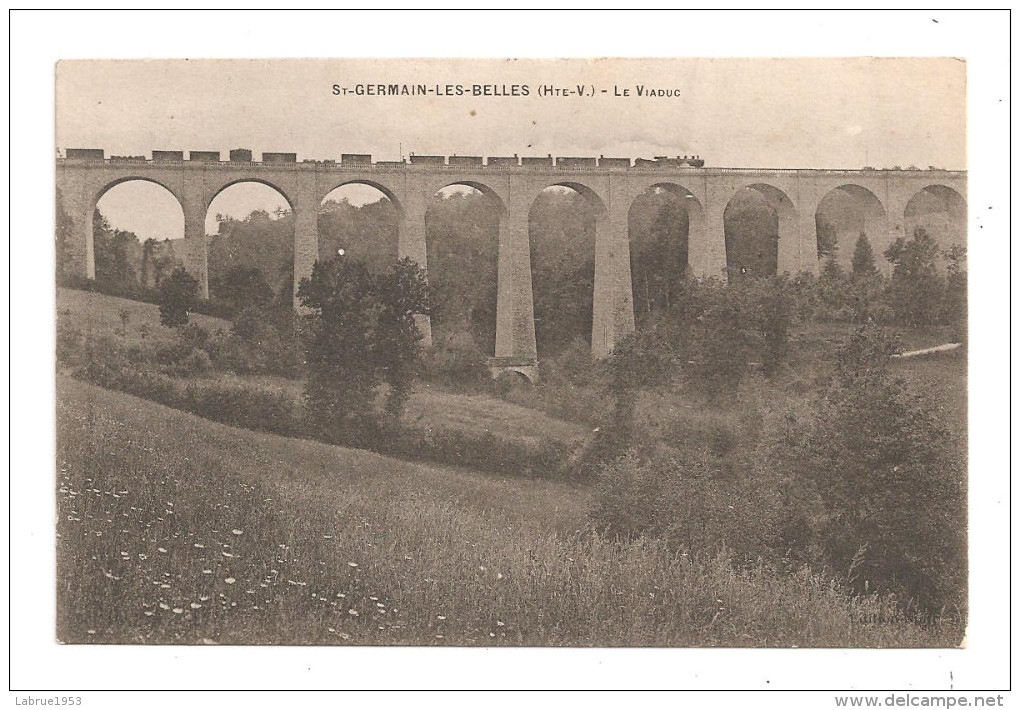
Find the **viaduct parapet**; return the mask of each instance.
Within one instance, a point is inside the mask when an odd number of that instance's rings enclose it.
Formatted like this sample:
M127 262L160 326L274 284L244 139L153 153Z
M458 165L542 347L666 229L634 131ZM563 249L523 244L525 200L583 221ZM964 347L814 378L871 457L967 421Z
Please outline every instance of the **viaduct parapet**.
M877 169L845 170L730 168L704 167L701 159L686 157L656 159L544 157L413 156L407 161L372 161L369 155L344 154L339 161L298 160L295 153L262 153L262 161L253 161L251 150L231 151L226 162L217 151L166 151L153 151L151 160L141 156L106 157L103 150L69 148L56 162L56 183L74 230L73 244L68 245L75 273L92 279L95 275L92 218L98 200L113 186L133 179L159 183L179 200L184 213L185 237L178 250L188 271L198 278L203 296L208 297L206 214L214 198L227 187L240 182L259 182L282 193L294 213L294 285L310 275L318 253L317 215L322 201L336 188L353 182L373 186L390 198L398 213L398 254L426 266L425 214L430 198L441 189L457 184L476 188L497 201L501 209L498 244L498 287L495 356L511 364L536 361L528 219L536 195L550 186L572 187L588 200L595 215L595 264L592 348L597 357L609 353L615 342L635 328L627 216L634 199L649 188L661 187L683 198L689 217L689 267L695 276L725 276L724 210L733 196L745 187L757 190L776 211L779 219L778 268L780 273L818 272L816 212L823 197L839 188L860 198L869 238L877 255L904 233L908 201L924 190L946 190L966 198L966 171ZM429 324L425 322L426 339L431 339Z

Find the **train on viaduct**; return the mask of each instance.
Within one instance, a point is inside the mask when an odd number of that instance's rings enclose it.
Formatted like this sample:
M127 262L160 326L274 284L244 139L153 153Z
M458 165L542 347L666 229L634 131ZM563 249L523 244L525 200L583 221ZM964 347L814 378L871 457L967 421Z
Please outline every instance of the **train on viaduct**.
M217 151L152 151L152 156L107 157L102 149L68 149L56 162L56 182L75 234L68 250L76 274L94 279L92 216L99 199L114 186L133 179L158 183L176 197L184 213L184 239L178 248L187 270L198 278L203 295L208 297L206 215L211 202L223 189L240 182L265 183L283 195L294 214L294 283L310 275L318 253L317 216L322 200L335 188L355 182L376 187L392 202L398 213L398 254L426 266L425 210L433 194L451 185L471 186L497 201L500 207L495 362L532 377L536 354L528 219L530 208L539 193L552 185L575 189L589 202L595 216L594 281L592 348L596 357L609 353L615 342L635 328L627 216L634 198L654 186L676 193L689 215L688 267L695 276L724 275L726 264L724 211L732 196L748 187L758 192L778 214L778 272L795 273L819 269L815 214L822 198L837 189L857 198L876 254L905 233L907 205L924 190L965 204L967 172L935 169L782 169L705 167L702 160L683 157L650 159L566 157L491 157L416 155L406 160L373 162L369 155L343 154L340 160L298 160L295 153L265 153L255 162L249 150L231 151L227 161ZM423 326L427 340L431 335L427 321Z

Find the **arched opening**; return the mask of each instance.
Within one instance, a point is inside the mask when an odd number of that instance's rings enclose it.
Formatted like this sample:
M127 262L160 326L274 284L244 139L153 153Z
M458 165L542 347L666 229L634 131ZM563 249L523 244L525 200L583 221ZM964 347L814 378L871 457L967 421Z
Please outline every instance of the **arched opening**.
M690 191L676 184L663 183L651 186L634 199L628 213L628 232L630 248L630 263L636 327L640 329L646 327L657 313L669 308L676 298L689 266L688 252L692 232L697 233L703 221L703 207Z
M342 248L345 256L363 262L370 272L377 274L385 272L397 261L398 251L399 208L393 199L380 188L367 183L355 182L340 185L327 194L319 207L318 220L318 259L323 260L334 258Z
M952 188L942 185L930 185L916 193L907 203L904 215L905 239L911 239L918 228L924 229L935 241L939 246L941 260L942 252L955 245L967 247L967 209L966 202L962 195Z
M184 216L182 207L176 196L162 185L145 179L129 179L110 186L100 195L93 213L93 235L92 244L97 288L102 292L129 297L139 295L142 289L156 288L183 261L177 241L184 237Z
M288 198L277 188L262 182L242 181L225 186L213 199L206 212L205 230L208 236L207 268L210 298L233 304L237 308L245 308L252 293L277 305L290 307L292 303L294 250L294 213Z
M851 271L853 258L859 240L863 236L871 247L876 265L880 264L882 252L887 245L889 230L886 211L880 200L869 190L858 185L848 184L835 188L826 194L819 203L815 215L818 260L822 263L833 260L845 272Z
M430 297L432 301L431 324L434 344L445 349L470 350L489 357L495 354L498 250L500 224L506 213L502 201L486 186L474 183L456 183L445 187L433 195L426 210L425 223Z
M589 188L573 183L549 186L537 195L529 211L529 230L536 343L539 359L557 356L573 345L588 347L592 345L596 230L606 211L600 200Z
M731 284L744 279L777 275L779 268L779 242L784 239L793 240L796 226L796 212L791 200L784 192L770 185L754 184L741 189L729 201L724 211L724 225L728 278Z

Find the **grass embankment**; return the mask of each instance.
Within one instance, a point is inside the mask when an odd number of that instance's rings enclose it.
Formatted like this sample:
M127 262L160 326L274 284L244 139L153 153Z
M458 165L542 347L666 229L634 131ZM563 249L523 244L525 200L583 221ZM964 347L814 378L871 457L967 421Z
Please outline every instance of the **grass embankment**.
M504 401L492 396L451 393L424 382L408 401L403 419L406 426L425 433L459 432L470 436L491 435L528 446L537 446L547 442L569 446L583 438L590 428L547 415L537 410ZM113 336L126 345L169 343L175 338L174 331L160 324L158 306L90 292L61 288L57 292L57 317L72 323L90 337ZM236 384L272 393L288 393L297 404L302 400L304 384L302 380L291 380L280 377L244 375L214 371L204 375L178 379L203 384ZM230 321L193 313L191 321L210 332L231 330ZM122 313L127 316L125 324Z
M871 597L852 600L827 582L808 574L778 575L764 569L737 572L722 559L695 563L650 542L618 543L583 532L587 495L583 489L542 481L503 480L463 471L426 467L358 451L227 427L129 396L62 378L58 379L58 636L63 642L346 644L777 646L944 646L957 644L959 630L920 627L906 620L893 605Z

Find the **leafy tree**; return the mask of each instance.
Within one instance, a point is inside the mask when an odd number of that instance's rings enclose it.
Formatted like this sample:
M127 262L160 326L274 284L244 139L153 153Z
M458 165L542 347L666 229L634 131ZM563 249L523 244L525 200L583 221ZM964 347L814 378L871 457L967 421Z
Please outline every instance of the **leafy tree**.
M98 209L93 212L93 228L95 275L96 281L107 286L125 290L129 290L139 285L138 270L141 261L142 247L135 234L117 229L111 227L104 215Z
M191 310L197 305L199 284L197 280L183 268L179 266L159 288L159 299L160 319L162 324L171 327L183 326L188 324Z
M636 319L639 328L647 327L653 314L669 307L675 298L688 265L688 242L684 235L689 229L689 216L679 199L664 190L644 194L637 199L629 214L629 230L631 238L631 267Z
M958 244L954 244L948 249L944 251L943 255L947 262L947 273L942 318L946 323L961 323L966 320L967 306L967 273L965 269L966 249Z
M839 264L837 256L838 252L838 245L834 245L830 250L823 266L821 274L822 278L831 280L835 282L842 280L844 273L842 266Z
M390 386L387 402L387 412L396 418L401 415L415 379L421 372L421 341L423 337L416 324L416 317L429 314L428 288L424 272L409 257L396 262L389 272L376 279L376 289L381 308L378 317L374 349L376 361L383 371L383 378Z
M61 193L58 187L56 197L56 215L55 252L56 274L57 283L62 285L71 281L71 263L73 244L73 224L64 207Z
M917 227L911 240L899 238L886 250L885 257L894 265L890 293L892 306L899 320L905 324L911 326L933 323L938 319L944 285L937 268L938 245L923 227Z
M838 239L836 226L819 214L816 219L817 250L819 258L824 258L829 256L829 254L838 248Z
M935 613L944 605L962 605L965 585L966 525L963 461L951 449L949 433L938 423L935 407L888 373L889 357L897 347L895 339L875 325L860 328L838 349L832 383L818 402L814 429L808 439L809 469L825 504L823 543L828 560L834 568L851 572L851 581L860 592L878 589L896 592Z
M539 356L545 358L566 350L578 335L591 343L594 284L594 252L595 212L585 198L575 192L544 191L536 198L529 216L529 231L532 249L532 272L536 339Z
M357 444L375 424L374 402L376 387L385 380L391 387L387 410L395 416L401 412L418 369L421 334L415 323L415 316L428 313L428 295L424 275L420 268L408 259L397 262L386 275L374 277L362 262L343 256L326 261L316 261L311 278L300 281L298 294L303 305L316 311L307 360L309 374L306 386L306 396L313 419L324 432L338 434L345 440Z
M865 233L861 232L856 242L854 252L852 256L851 274L855 279L870 278L878 275L878 270L876 266L874 254L870 243Z
M379 373L373 360L373 330L378 306L373 289L373 278L361 262L351 259L338 258L315 263L311 278L300 281L298 294L303 306L318 311L307 359L309 373L305 391L312 419L326 435L356 436L371 417L375 389L379 381Z
M273 298L273 291L260 268L249 266L234 266L214 286L215 296L228 302L237 311L252 307L261 307L267 305Z

